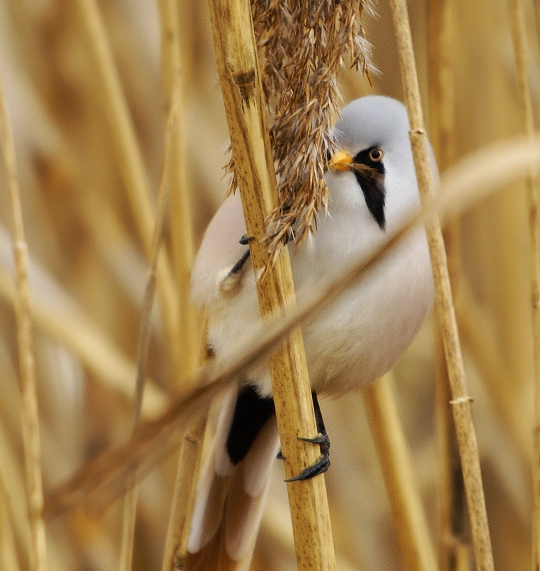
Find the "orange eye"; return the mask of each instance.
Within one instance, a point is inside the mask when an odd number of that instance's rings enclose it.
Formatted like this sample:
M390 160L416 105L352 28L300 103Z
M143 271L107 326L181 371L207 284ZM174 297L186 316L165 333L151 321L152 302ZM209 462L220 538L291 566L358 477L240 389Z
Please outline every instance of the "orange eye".
M384 154L382 150L377 148L373 149L369 152L369 157L371 161L376 162L380 162L382 159Z

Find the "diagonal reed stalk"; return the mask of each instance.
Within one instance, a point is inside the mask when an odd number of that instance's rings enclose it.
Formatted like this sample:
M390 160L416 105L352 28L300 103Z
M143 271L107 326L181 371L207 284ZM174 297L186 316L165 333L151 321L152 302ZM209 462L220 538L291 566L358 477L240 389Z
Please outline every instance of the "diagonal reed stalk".
M415 571L436 571L437 567L435 554L413 470L411 458L401 422L392 385L392 373L388 373L363 391L365 405L388 495L392 513L392 520L395 528L404 569Z
M166 113L170 108L174 81L178 82L179 113L183 114L176 123L176 130L171 140L173 160L171 164L170 207L172 256L175 275L178 301L178 319L180 331L184 332L178 350L180 378L185 378L193 372L198 365L202 335L200 323L195 305L190 298L190 278L194 255L193 224L192 220L191 197L186 165L187 150L186 146L185 103L185 74L181 54L180 21L178 0L160 0L162 51L162 73Z
M452 399L441 329L437 327L435 344L436 406L439 455L439 478L438 501L439 506L438 537L438 566L441 571L466 570L470 568L470 541L465 532L466 508L456 431L450 404ZM454 18L455 0L431 0L428 4L428 75L430 79L429 113L431 129L431 141L439 169L443 171L454 162L456 151L455 116L454 37ZM443 231L451 287L456 305L459 308L461 289L460 239L460 221L456 218L448 221Z
M540 136L532 142L521 137L490 145L464 159L446 172L441 181L441 193L425 202L420 212L414 215L368 256L355 257L340 264L332 275L326 276L310 291L303 294L296 307L283 317L275 317L269 323L247 332L244 338L216 363L202 367L192 381L192 386L198 387L185 397L173 402L168 411L153 421L146 422L132 439L121 447L107 451L91 462L83 466L69 481L54 492L47 500L45 511L49 518L86 501L92 493L98 490L111 496L117 493L127 475L142 465L147 469L177 444L182 435L181 431L191 419L196 418L204 412L213 398L237 379L239 374L264 355L292 330L297 327L308 317L323 309L345 291L367 271L374 266L416 225L423 223L438 212L447 218L458 215L523 173L531 165L540 165Z
M47 571L47 559L45 527L42 515L43 503L43 490L41 460L41 447L34 350L33 327L30 309L30 296L28 278L28 249L25 237L14 143L7 112L3 86L0 78L0 131L2 150L6 170L11 209L13 250L16 274L16 301L15 306L17 325L17 342L19 365L19 387L21 398L21 420L23 437L27 510L30 527L30 564L32 571Z
M540 239L539 230L540 184L538 169L530 168L525 180L527 217L529 225L529 272L531 295L532 336L533 344L534 400L533 460L533 569L540 570ZM527 64L526 31L523 2L519 0L507 0L516 69L516 84L520 127L523 134L532 139L535 133L533 111L529 82Z
M47 299L38 302L35 295L30 295L30 307L36 327L45 332L68 349L99 379L113 390L130 399L133 395L133 380L136 375L136 366L103 332L87 315L76 312L64 311L47 303ZM145 416L153 417L164 410L166 399L164 393L158 389L153 381L147 386L143 409ZM16 290L7 272L0 270L0 298L15 306L16 302Z
M479 570L486 571L493 571L493 558L490 538L477 442L472 417L471 400L467 392L465 374L453 304L445 249L439 220L434 218L426 226L436 290L436 309L442 332L452 397L453 412L459 447L476 563ZM411 142L420 192L423 202L434 197L434 183L432 177L426 132L425 131L406 0L390 0L389 4L395 31L405 102L409 113Z
M266 117L266 110L261 80L250 4L248 0L210 0L209 4L217 63L224 100L236 173L250 242L251 261L255 275L259 275L256 288L262 317L295 307L294 285L287 248L282 247L273 264L264 241L268 216L277 206L277 187ZM269 363L278 427L283 454L285 472L288 479L297 475L318 459L318 447L300 440L299 437L313 437L317 434L301 328L294 328L269 357ZM316 477L309 480L290 482L287 487L299 570L316 569L331 571L335 568L335 558L324 477Z
M166 126L164 156L158 197L158 201L151 248L151 267L146 288L141 315L141 321L139 333L137 372L132 423L134 434L137 430L140 423L146 376L146 372L150 339L150 321L156 287L157 269L162 240L168 199L170 191L172 164L174 159L173 152L176 148L173 139L177 131L176 126L179 110L179 79L174 84ZM130 477L124 503L124 511L121 556L119 567L121 571L130 571L132 567L133 546L135 526L138 489L138 479L135 472Z
M111 129L111 140L121 166L121 173L124 178L127 194L132 210L137 231L149 260L151 255L154 209L151 202L151 196L147 174L133 124L114 62L96 0L76 0L81 16L81 21L85 30L89 48L99 79L97 87L102 96L104 106ZM158 283L161 313L167 336L169 351L173 362L177 367L179 360L178 350L181 345L181 339L177 317L177 298L172 275L165 252L161 250L157 270L159 277Z

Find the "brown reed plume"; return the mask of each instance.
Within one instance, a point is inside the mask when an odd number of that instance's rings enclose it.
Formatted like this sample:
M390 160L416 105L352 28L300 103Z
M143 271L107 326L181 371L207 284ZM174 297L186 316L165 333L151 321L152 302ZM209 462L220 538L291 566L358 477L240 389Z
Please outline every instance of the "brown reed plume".
M331 135L332 122L339 111L338 75L346 58L350 61L350 66L368 75L374 69L371 59L371 47L365 36L362 19L364 11L370 9L367 0L345 0L340 2L311 0L299 3L288 0L252 0L252 9L262 74L262 82L268 106L271 141L278 183L279 203L269 218L267 233L271 250L275 251L285 237L292 237L292 228L295 224L295 240L300 241L317 228L317 213L327 205L327 190L324 178L325 159L335 147ZM231 190L237 187L232 157L226 169L232 173Z

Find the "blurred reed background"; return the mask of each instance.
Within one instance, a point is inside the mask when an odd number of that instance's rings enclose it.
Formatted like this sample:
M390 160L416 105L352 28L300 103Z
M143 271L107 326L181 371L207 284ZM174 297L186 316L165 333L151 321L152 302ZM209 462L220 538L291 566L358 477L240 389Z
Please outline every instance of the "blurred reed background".
M108 447L125 441L130 436L139 325L148 270L144 232L129 197L126 168L110 106L91 47L83 0L0 0L0 69L14 135L26 237L29 246L44 487L45 497L83 464ZM478 436L496 569L513 571L531 568L533 390L527 220L523 185L518 183L483 202L455 223L451 234L457 309ZM452 142L443 144L445 166L485 144L519 132L514 63L507 5L503 0L454 1L451 19L454 36L449 53L455 73L455 129ZM332 440L332 466L326 478L339 569L382 570L403 569L384 485L360 394L321 404ZM224 195L227 183L221 179L228 136L218 81L207 4L178 1L184 90L180 115L185 135L184 163L190 192L195 246ZM153 204L157 202L170 80L161 69L162 33L159 2L118 0L98 3L140 147ZM0 570L30 569L19 395L10 212L4 164L0 165ZM439 462L435 414L436 326L432 318L394 369L395 389L434 543L437 539ZM46 524L49 569L109 570L119 567L123 501L91 511L76 508ZM135 534L133 569L161 568L176 470L176 454L159 463L141 483ZM144 417L156 415L172 397L185 390L179 356L171 350L176 335L169 311L156 306L152 318ZM341 87L344 103L370 92L402 98L394 35L386 2L377 3L375 16L366 15L366 30L380 74L372 76L373 87L358 73L343 72ZM296 569L282 468L277 465L253 565L258 571ZM428 40L429 18L437 4L414 0L409 7L428 130L434 122L436 60L427 74L437 35ZM525 3L531 88L536 122L540 120L539 60L532 3ZM164 237L167 250L172 257L175 219L168 218ZM465 518L461 539L469 540Z

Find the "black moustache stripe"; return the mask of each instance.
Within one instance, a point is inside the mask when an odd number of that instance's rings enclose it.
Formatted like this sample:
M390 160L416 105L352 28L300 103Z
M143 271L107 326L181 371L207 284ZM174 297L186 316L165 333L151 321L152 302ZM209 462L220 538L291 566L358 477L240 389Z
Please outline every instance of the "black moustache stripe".
M373 161L370 157L370 153L378 147L372 147L358 153L354 158L354 164L359 166L363 165L368 168L354 169L355 175L364 195L365 201L369 211L377 223L381 230L385 231L385 188L384 184L385 174L385 169L382 161Z

